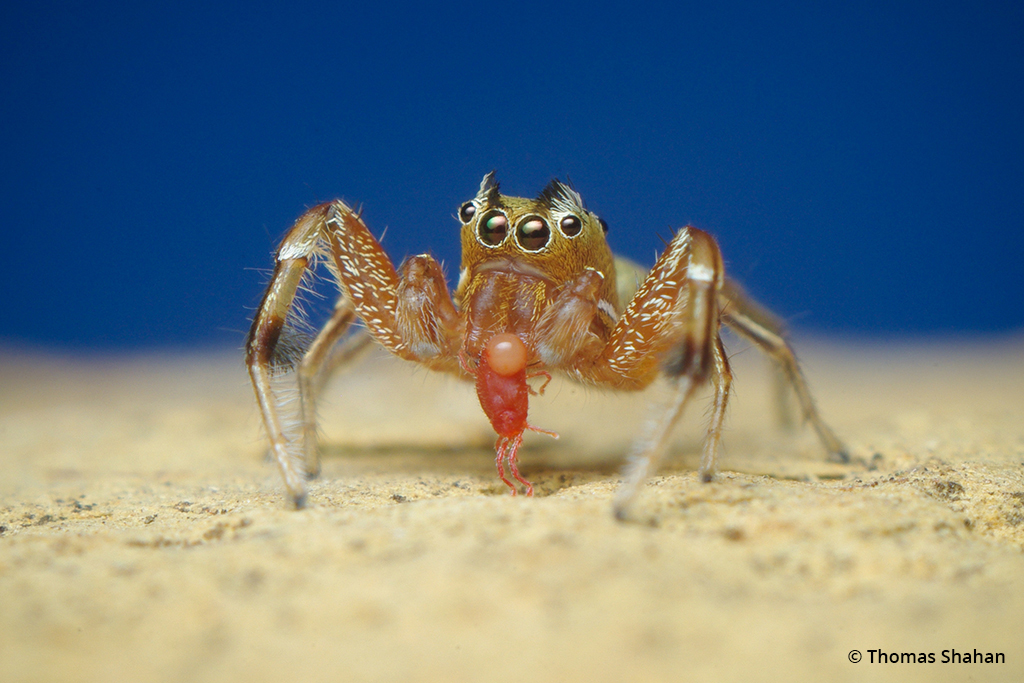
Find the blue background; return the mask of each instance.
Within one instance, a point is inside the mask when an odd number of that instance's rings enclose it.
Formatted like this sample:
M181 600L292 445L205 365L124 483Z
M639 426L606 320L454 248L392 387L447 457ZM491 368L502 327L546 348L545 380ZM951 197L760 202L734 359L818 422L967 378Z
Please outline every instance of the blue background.
M278 239L305 207L338 196L363 205L365 217L395 259L429 250L457 271L456 207L474 194L483 173L496 168L505 193L533 195L553 176L569 176L588 204L610 223L612 248L649 264L676 227L692 222L718 236L731 272L798 329L837 336L1009 331L1024 328L1024 244L1024 3L888 2L872 3L572 3L287 3L5 3L0 15L0 208L4 237L0 260L4 303L0 339L9 343L81 349L240 345Z

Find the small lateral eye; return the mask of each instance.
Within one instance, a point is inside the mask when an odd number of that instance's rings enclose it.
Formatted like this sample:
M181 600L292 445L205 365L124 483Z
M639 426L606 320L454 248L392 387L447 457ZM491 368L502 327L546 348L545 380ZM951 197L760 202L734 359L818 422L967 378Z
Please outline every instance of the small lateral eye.
M561 219L559 226L563 234L569 237L573 237L579 234L582 229L582 223L579 217L572 215L568 215Z
M546 246L550 239L550 230L547 223L544 219L537 216L529 216L522 220L519 224L516 234L517 240L522 248L528 251L537 251Z
M494 212L485 215L479 223L477 228L479 236L482 242L489 246L496 246L502 243L507 235L508 223L506 216L499 212Z
M601 224L603 232L606 234L608 233L609 229L607 222L602 218L598 218L600 224Z
M476 206L471 202L467 202L461 206L459 212L459 217L463 224L469 223L476 214L477 212Z

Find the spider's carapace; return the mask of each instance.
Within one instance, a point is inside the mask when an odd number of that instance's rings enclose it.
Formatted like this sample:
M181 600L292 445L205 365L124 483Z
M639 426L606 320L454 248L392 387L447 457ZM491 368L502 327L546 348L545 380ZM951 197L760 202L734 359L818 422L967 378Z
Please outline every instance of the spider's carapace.
M315 396L333 370L352 360L370 339L402 358L475 381L479 402L497 435L496 460L500 478L516 493L516 486L506 478L504 464L530 496L534 488L518 471L517 456L526 429L557 436L528 423L529 378L546 376L541 392L554 371L580 382L622 390L643 389L662 373L677 385L673 399L635 445L625 483L616 501L616 513L623 515L638 486L663 455L672 429L696 386L710 379L715 391L701 465L701 477L708 482L713 475L732 376L719 333L723 322L756 344L776 361L798 396L804 414L834 458L846 459L845 448L819 417L792 352L774 318L725 277L719 247L707 233L691 227L681 228L636 290L620 292L615 259L606 241L607 224L584 206L577 191L555 179L534 199L502 195L492 173L485 176L475 197L460 206L462 256L458 284L452 297L440 266L429 254L410 257L397 270L359 216L340 200L320 205L302 215L277 249L275 274L255 317L247 344L247 361L273 453L295 505L305 504L305 477L317 472ZM286 437L282 405L270 383L274 370L299 356L287 333L295 295L305 273L323 259L342 290L332 316L298 362L301 438Z

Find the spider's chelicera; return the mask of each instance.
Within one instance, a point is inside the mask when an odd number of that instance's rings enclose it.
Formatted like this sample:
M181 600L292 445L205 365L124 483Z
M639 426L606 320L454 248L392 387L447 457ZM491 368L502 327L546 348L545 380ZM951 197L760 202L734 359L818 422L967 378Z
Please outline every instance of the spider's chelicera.
M514 496L517 490L506 471L532 495L533 487L518 470L517 455L526 429L558 436L527 423L530 377L545 377L540 393L555 372L582 383L629 391L642 389L664 374L674 383L674 398L636 442L614 509L622 517L641 483L662 458L673 428L696 387L709 379L715 392L700 468L701 479L712 480L732 377L719 332L723 323L767 353L778 365L797 395L803 414L834 459L846 461L846 449L819 416L792 351L777 321L724 274L720 250L711 235L690 226L680 229L633 294L619 294L615 259L606 241L607 223L585 208L577 191L555 179L534 199L501 195L493 173L486 174L475 197L460 206L462 260L457 288L451 294L440 264L427 254L410 257L397 269L356 212L339 200L315 206L298 219L277 250L275 272L254 319L246 345L246 360L272 451L292 501L300 508L306 501L306 478L318 472L315 399L326 378L373 340L398 357L475 382L481 407L496 432L497 471ZM297 348L287 330L296 317L294 299L305 273L323 261L338 283L341 294L328 321L308 347ZM283 425L285 410L270 381L276 369L297 362L301 432L290 439Z

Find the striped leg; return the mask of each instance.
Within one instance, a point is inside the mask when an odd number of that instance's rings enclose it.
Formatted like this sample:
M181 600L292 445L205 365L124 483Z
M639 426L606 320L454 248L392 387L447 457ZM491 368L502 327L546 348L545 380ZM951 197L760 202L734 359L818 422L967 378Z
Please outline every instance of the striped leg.
M306 489L304 480L306 473L300 457L291 450L285 434L279 400L273 391L271 379L275 371L290 364L288 344L282 344L281 339L296 291L312 254L296 258L280 258L281 250L273 278L253 321L246 345L246 362L264 424L272 455L277 463L287 490L296 507L302 507L305 501Z
M305 477L318 471L315 404L318 391L333 369L355 358L366 344L363 333L345 337L353 322L361 322L369 336L400 358L424 362L434 368L458 371L451 346L458 335L458 319L439 265L429 256L415 257L405 264L401 278L376 239L355 212L339 200L314 207L304 214L286 235L277 252L275 272L252 324L246 346L246 361L273 455L295 507L303 507L306 496ZM331 317L308 350L299 348L291 331L299 315L294 299L305 272L325 256L330 258L331 271L338 280L342 294ZM290 369L301 355L298 376L300 396L301 444L293 444L287 436L284 422L285 406L272 387L272 376L281 369Z
M605 362L591 371L601 381L625 388L638 388L650 382L661 371L676 381L673 396L661 415L651 420L643 437L637 441L630 456L623 483L615 499L615 516L625 517L641 483L656 469L664 455L673 430L695 389L711 377L715 388L715 404L707 434L700 474L706 482L713 474L732 375L719 336L718 292L723 280L723 266L718 246L708 234L688 226L678 233L642 284L612 332L611 339L603 354Z

